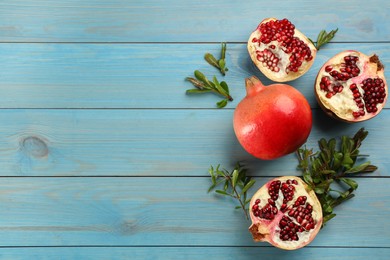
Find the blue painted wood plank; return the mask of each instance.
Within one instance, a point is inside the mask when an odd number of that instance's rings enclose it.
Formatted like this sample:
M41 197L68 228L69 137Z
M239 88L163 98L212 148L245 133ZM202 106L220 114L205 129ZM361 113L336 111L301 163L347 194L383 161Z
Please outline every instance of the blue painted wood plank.
M297 175L302 173L296 170L297 160L294 154L272 161L262 161L253 157L245 152L238 143L234 134L232 124L233 110L151 110L147 109L125 110L31 110L15 109L17 110L0 110L0 133L0 154L1 176L208 176L207 170L211 164L215 165L220 163L226 167L232 167L238 161L243 161L250 168L253 175L262 176ZM390 164L388 157L390 118L390 110L386 109L377 117L370 121L352 125L336 121L327 117L319 110L313 110L314 124L307 143L307 147L317 149L317 141L323 137L328 138L352 135L361 127L365 127L370 133L361 150L362 154L369 154L371 162L380 168L371 176L390 176Z
M268 243L254 243L248 229L250 222L246 220L243 212L235 209L236 203L229 198L207 193L207 189L211 183L209 177L185 177L147 178L4 178L0 183L0 201L3 210L0 216L0 243L2 247L17 246L154 246L224 246L228 247L245 246L269 247ZM337 216L326 225L309 247L390 247L390 224L388 220L389 212L390 195L387 191L390 184L390 178L362 178L358 180L360 186L356 192L356 197L335 209ZM255 189L265 183L270 178L256 178L255 188L247 195L252 195Z
M0 89L1 97L0 108L216 108L215 103L222 98L213 94L195 95L186 95L185 90L194 87L183 79L188 76L193 76L193 71L198 69L211 79L214 74L221 80L225 80L229 85L234 101L228 104L227 108L233 108L245 95L244 79L252 75L256 75L266 84L273 83L264 77L252 63L247 52L245 44L228 44L227 55L227 65L229 69L227 76L223 78L216 69L212 67L204 61L203 56L207 51L219 56L220 44L159 44L155 45L145 44L0 44L0 59L4 65L0 71ZM390 64L389 42L376 44L331 44L320 51L313 66L307 74L290 83L306 96L312 107L319 107L314 97L313 86L317 73L322 65L331 57L342 50L351 49L356 49L367 54L377 53L380 57L385 66ZM387 68L385 75L389 79L390 73Z
M325 29L329 30L338 27L340 31L337 36L337 41L357 41L361 42L390 41L390 26L385 22L388 18L390 7L389 1L377 0L370 1L358 0L351 4L345 1L328 0L314 3L303 0L297 0L293 2L277 1L265 3L253 0L244 2L220 0L209 1L171 0L162 2L157 0L146 1L100 0L66 0L59 2L36 0L31 1L17 0L3 0L0 4L0 41L27 42L31 41L46 42L67 42L84 41L102 42L204 42L235 41L244 42L262 19L270 17L289 18L309 37L315 38L320 30Z
M299 260L331 260L335 259L356 260L365 260L371 258L378 260L388 260L390 253L390 248L306 248L296 251L287 252L279 250L275 248L253 247L234 247L230 248L222 247L126 247L74 247L68 248L4 248L0 249L0 256L6 259L18 260L29 259L38 259L42 260L49 259L80 259L107 260L111 259L115 260L120 259L176 259L180 260L185 259L199 260L210 259L236 260L237 259L272 259L276 260L280 259Z

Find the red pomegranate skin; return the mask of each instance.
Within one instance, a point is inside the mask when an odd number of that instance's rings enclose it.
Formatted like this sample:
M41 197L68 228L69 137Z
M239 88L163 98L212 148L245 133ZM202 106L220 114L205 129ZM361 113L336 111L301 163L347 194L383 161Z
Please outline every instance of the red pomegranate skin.
M310 106L304 96L296 89L286 84L273 84L265 87L256 77L250 77L246 82L247 95L236 107L233 120L234 130L238 140L247 152L258 158L265 160L270 160L278 158L293 152L305 143L311 131L312 125L312 114Z

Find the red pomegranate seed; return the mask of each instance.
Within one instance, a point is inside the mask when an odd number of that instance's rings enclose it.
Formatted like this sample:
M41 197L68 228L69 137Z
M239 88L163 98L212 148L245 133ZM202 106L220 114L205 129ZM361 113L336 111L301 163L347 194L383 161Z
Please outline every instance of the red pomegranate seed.
M326 73L327 72L331 72L333 68L331 65L327 65L325 68Z
M330 92L328 92L326 95L327 98L330 98L334 95Z

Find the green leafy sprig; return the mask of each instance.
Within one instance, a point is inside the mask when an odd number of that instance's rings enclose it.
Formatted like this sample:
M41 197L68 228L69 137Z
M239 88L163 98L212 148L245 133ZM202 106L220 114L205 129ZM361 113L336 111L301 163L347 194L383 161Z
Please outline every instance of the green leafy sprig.
M368 161L363 163L357 164L358 159L364 156L359 154L359 148L369 132L361 128L352 138L345 136L341 136L341 144L337 146L337 141L333 138L327 141L323 138L318 141L320 150L315 153L310 149L302 148L298 149L297 154L299 162L298 168L302 170L303 174L303 179L316 194L322 206L323 214L323 225L337 215L332 211L336 206L354 197L353 193L358 187L357 182L349 177L355 174L374 172L377 168ZM334 186L342 189L335 189Z
M221 58L217 60L212 54L208 53L206 53L204 57L207 62L211 65L220 70L221 73L224 77L228 69L226 66L225 56L226 52L226 43L224 42L222 43L221 44Z
M192 89L189 89L185 92L188 94L192 94L207 93L212 92L223 96L225 98L220 101L216 103L218 108L222 108L226 106L228 101L233 101L233 99L230 95L229 92L229 88L226 82L225 81L219 82L215 76L214 76L212 81L209 80L203 73L198 70L197 69L194 73L195 78L191 77L187 77L186 80L192 83L196 88Z
M313 44L316 48L318 50L323 46L331 41L334 37L338 30L338 28L334 29L336 30L332 30L328 33L327 34L326 30L321 30L317 37L317 38L316 42L315 42L309 38L309 39Z
M237 164L232 172L230 172L224 169L220 169L220 164L215 169L212 165L209 169L209 172L211 176L211 180L212 184L207 192L210 192L219 186L223 186L219 189L216 189L215 192L222 195L231 197L238 200L240 205L236 206L236 210L241 208L244 212L247 219L249 219L248 209L247 207L251 199L247 199L247 193L248 189L254 186L255 180L248 176L247 175L247 170L238 163Z

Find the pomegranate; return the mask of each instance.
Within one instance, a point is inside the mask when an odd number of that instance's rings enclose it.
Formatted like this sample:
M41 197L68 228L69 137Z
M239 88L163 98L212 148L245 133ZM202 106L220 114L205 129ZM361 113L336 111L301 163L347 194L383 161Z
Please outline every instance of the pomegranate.
M312 127L312 114L311 109L305 97L296 89L289 85L280 83L264 86L255 76L246 79L246 87L247 95L237 106L234 113L233 124L235 133L238 140L243 147L247 152L260 159L269 160L283 156L293 152L306 142Z
M315 81L315 95L321 107L328 114L340 120L347 122L358 122L370 119L377 115L385 105L387 98L387 86L384 74L384 67L377 55L368 56L360 52L352 50L347 50L336 55L327 61L320 70Z
M313 63L316 55L317 50L310 40L303 34L287 19L278 20L275 18L269 18L264 20L260 23L255 31L251 34L247 45L250 56L252 60L261 72L268 78L277 82L284 82L294 80L301 76L309 70Z
M292 250L303 247L311 242L320 230L322 223L322 211L320 203L315 194L300 178L291 176L285 176L271 180L263 186L255 193L250 202L250 213L252 224L249 229L252 234L255 241L267 242L281 249Z

